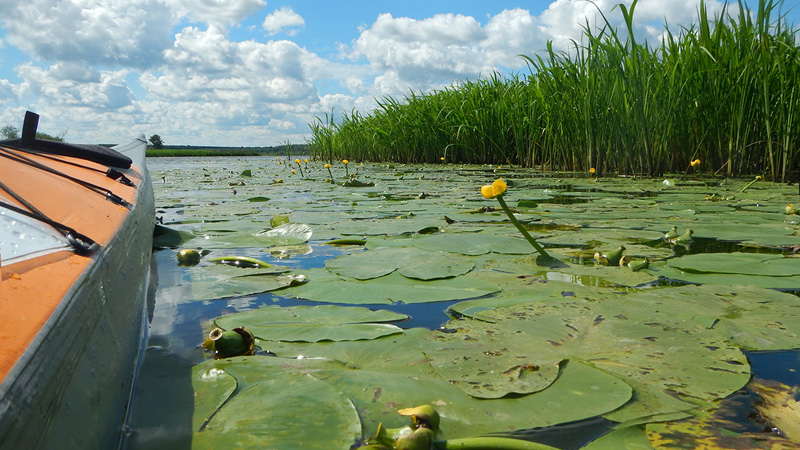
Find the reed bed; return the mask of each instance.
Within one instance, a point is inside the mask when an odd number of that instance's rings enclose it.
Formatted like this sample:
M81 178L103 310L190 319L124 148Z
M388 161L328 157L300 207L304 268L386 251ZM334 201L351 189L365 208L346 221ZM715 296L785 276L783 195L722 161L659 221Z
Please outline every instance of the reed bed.
M697 158L702 162L695 170L726 175L761 174L770 179L787 181L800 163L800 57L797 30L779 14L781 2L760 0L754 13L740 1L737 15L730 14L727 8L712 18L702 2L698 10L697 25L674 32L666 26L659 46L636 41L631 33L636 1L628 8L621 4L609 13L621 13L626 21L624 29L584 27L583 40L564 53L554 50L551 42L543 54L524 57L531 71L527 76L517 74L463 82L431 93L413 92L400 100L388 97L378 100L376 109L366 116L354 111L335 121L333 111L310 124L309 149L315 157L331 161L339 159L425 163L453 162L520 165L544 170L589 171L656 176L669 172L685 172Z

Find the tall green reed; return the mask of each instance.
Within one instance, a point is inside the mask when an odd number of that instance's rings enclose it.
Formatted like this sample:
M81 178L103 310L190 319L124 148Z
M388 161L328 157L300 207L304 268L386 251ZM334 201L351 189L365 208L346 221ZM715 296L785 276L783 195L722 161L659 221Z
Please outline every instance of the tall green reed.
M376 108L367 116L353 111L334 123L333 112L311 123L310 149L322 159L341 159L433 163L444 157L450 162L521 165L546 170L585 171L594 166L599 172L652 175L685 171L691 161L701 158L703 171L728 174L761 173L774 180L787 180L800 162L800 50L797 31L780 14L781 1L760 0L754 14L739 0L735 16L728 4L713 18L701 1L696 25L673 32L667 25L658 45L635 40L633 22L637 3L616 6L609 14L621 14L625 25L618 31L608 22L596 29L585 23L583 36L565 51L556 51L551 42L544 53L523 57L531 72L526 76L493 74L486 79L468 80L431 92L411 92L402 99L387 97L378 100Z

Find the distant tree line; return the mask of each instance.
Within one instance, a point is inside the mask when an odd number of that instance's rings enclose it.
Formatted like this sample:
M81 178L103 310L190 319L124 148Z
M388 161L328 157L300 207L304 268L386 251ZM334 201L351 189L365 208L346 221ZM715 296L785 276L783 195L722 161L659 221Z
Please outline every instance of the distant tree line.
M283 155L287 154L287 145L269 146L241 146L237 147L233 146L210 146L188 145L162 145L160 149L166 150L207 150L213 152L240 152L244 151L261 153L266 154ZM308 155L308 145L304 143L302 144L290 144L290 149L292 155ZM159 149L155 145L149 145L147 149Z
M280 155L287 155L287 152L296 155L308 155L308 148L307 144L295 144L287 143L282 145L257 147L257 146L248 147L244 146L235 147L231 146L204 146L182 145L165 145L160 135L155 134L149 137L148 155L159 156L158 152L151 152L152 150L177 151L177 155L182 151L188 151L200 152L204 154L251 154ZM13 126L9 125L5 125L0 130L0 140L18 139L20 136L20 130ZM59 136L53 136L45 133L37 132L36 137L37 139L58 141L63 142L67 131L63 131ZM116 144L99 144L106 147L111 147Z
M20 137L20 132L16 127L9 125L4 125L0 130L0 138L4 140L16 139ZM36 134L36 139L56 141L63 142L67 132L63 131L57 136L53 136L46 133L38 132Z

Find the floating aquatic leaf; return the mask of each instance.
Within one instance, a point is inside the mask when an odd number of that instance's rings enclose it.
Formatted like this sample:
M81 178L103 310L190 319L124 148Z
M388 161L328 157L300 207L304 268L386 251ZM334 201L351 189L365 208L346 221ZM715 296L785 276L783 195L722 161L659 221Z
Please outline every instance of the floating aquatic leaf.
M639 293L629 296L629 299L660 314L667 314L693 321L715 332L730 342L750 350L775 350L796 348L800 346L800 302L795 295L752 286L730 286L707 285L703 286L686 286Z
M582 448L582 450L619 450L623 449L638 450L654 450L646 434L644 425L627 425L618 427L594 440Z
M667 262L668 266L692 273L709 273L738 274L785 277L800 275L800 259L784 257L782 255L751 253L702 253L671 259Z
M348 450L356 439L362 435L358 414L348 398L328 384L298 371L285 370L279 365L270 366L258 363L275 362L276 358L260 357L249 357L207 362L194 367L192 383L196 393L192 447L201 449L238 448L288 448L333 449ZM248 372L248 367L257 367L257 373ZM235 390L232 384L230 379L235 380Z
M225 316L215 319L216 325L227 330L240 326L245 326L259 339L269 341L300 341L307 342L373 339L383 336L402 332L401 328L384 322L394 322L407 319L408 316L384 310L374 311L361 307L345 307L330 305L306 306L285 307L273 306Z
M327 342L312 344L277 343L271 349L281 357L295 358L302 355L301 361L309 361L308 371L322 359L338 362L338 366L329 365L327 369L310 372L315 377L328 382L350 398L360 412L365 430L375 430L381 421L384 427L399 427L407 423L395 413L399 408L424 404L433 404L440 414L443 437L447 439L479 435L493 431L511 431L532 426L548 426L589 417L612 410L628 401L632 392L629 387L616 378L584 364L572 363L565 365L557 382L550 388L540 393L523 397L493 400L489 402L475 399L435 375L418 348L421 342L429 338L430 331L412 328L401 335L393 335L370 341ZM574 408L575 402L581 402L583 408Z
M219 257L211 258L207 261L231 266L245 268L270 268L272 265L265 262L259 259L245 256L226 256L224 257Z
M276 214L270 218L270 224L273 228L277 228L281 225L290 223L290 220L288 216L283 214Z
M274 245L293 245L303 243L308 241L312 234L312 228L305 224L285 223L270 230L254 234L259 243Z
M365 245L368 241L361 239L336 239L325 242L325 244L330 245Z
M409 279L397 273L392 273L383 277L361 281L353 278L338 276L322 269L312 269L306 272L311 282L299 287L293 287L282 294L284 295L322 302L354 304L418 303L432 302L473 298L491 294L500 290L496 285L479 279L465 276L448 279L425 281Z
M294 276L280 276L290 269L275 265L268 268L239 268L223 265L211 265L209 266L196 266L191 268L189 277L171 286L162 288L163 295L178 301L193 301L210 300L256 294L280 289L298 284L301 280Z
M566 359L582 360L619 377L636 389L636 400L618 412L614 420L624 421L647 414L672 412L689 409L693 405L675 400L675 394L709 402L723 397L744 385L749 377L749 366L740 351L709 330L698 326L690 326L667 315L654 314L646 307L620 302L612 306L584 300L564 299L537 302L490 310L482 313L495 323L458 319L445 327L459 330L455 333L439 333L435 342L426 345L423 349L438 373L471 395L483 398L497 398L512 393L536 392L550 386L557 373L553 368Z
M326 268L335 273L361 280L365 280L383 276L398 270L405 277L423 280L429 280L449 278L468 273L474 266L474 261L459 254L453 254L441 252L432 252L413 247L391 248L374 248L364 252L347 254L326 262Z
M458 253L466 255L480 255L492 252L504 254L529 254L535 250L523 239L497 235L489 233L469 234L443 234L432 235L420 238L415 241L416 246L425 250Z
M800 286L800 276L774 276L768 275L746 274L706 273L692 273L668 266L664 263L654 264L650 266L658 276L673 280L699 284L738 285L747 285L756 287L767 288L795 290Z

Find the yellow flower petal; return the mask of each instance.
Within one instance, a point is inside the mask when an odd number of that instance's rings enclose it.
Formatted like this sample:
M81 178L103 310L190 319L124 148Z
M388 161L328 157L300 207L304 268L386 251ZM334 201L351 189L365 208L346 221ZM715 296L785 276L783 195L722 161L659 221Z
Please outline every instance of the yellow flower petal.
M492 199L504 193L507 189L507 185L502 179L498 179L491 185L485 185L481 187L481 193L484 197L488 199Z
M507 184L501 179L497 179L492 185L496 192L496 196L504 193L507 189Z

